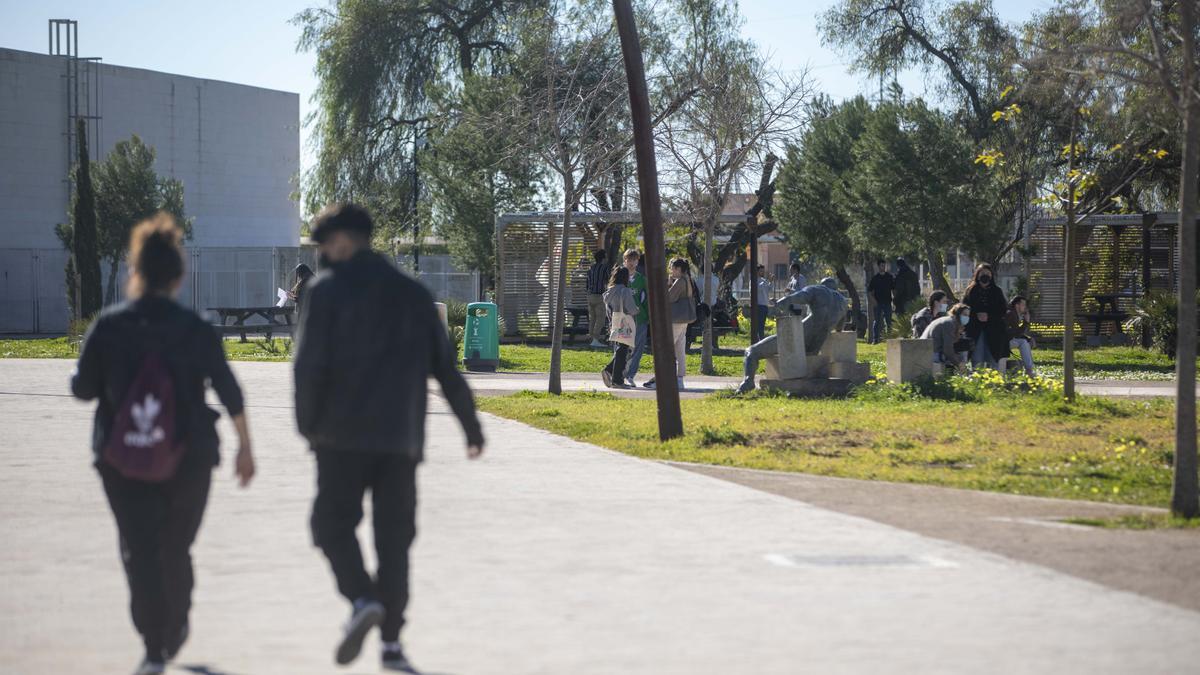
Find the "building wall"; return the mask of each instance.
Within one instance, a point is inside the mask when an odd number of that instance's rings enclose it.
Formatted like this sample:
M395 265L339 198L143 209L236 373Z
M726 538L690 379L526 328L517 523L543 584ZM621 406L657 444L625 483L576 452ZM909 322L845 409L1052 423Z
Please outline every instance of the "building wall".
M299 171L299 103L297 94L119 66L101 64L96 84L101 120L90 127L95 132L93 161L102 160L117 142L136 134L157 151L156 171L183 182L186 213L194 220L191 246L197 249L290 248L299 247L299 206L291 197ZM30 297L53 297L57 292L46 274L40 287L29 279L16 279L32 264L35 250L40 259L62 248L54 234L54 225L65 220L69 201L65 58L0 48L0 251L0 314L28 304ZM66 328L65 303L60 307L21 309L41 317L38 327L43 333ZM16 316L0 317L0 331L13 323L24 325Z

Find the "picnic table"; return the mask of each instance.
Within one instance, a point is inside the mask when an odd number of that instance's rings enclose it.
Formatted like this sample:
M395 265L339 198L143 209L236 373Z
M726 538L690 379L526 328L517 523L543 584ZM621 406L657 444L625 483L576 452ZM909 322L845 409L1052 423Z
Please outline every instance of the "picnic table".
M218 314L220 323L215 326L222 335L239 334L242 342L247 342L247 333L262 333L270 340L274 332L291 333L293 316L295 312L295 306L271 307L211 307L207 309ZM255 317L261 318L266 322L261 324L247 324L246 321Z
M1105 342L1101 335L1101 328L1104 323L1111 322L1114 326L1112 335L1107 340L1115 344L1124 342L1124 336L1122 330L1122 323L1130 317L1127 312L1118 311L1117 300L1127 295L1117 293L1115 294L1094 294L1099 311L1079 313L1075 316L1083 323L1088 324L1093 328L1092 335L1087 336L1087 342L1089 346L1099 346Z

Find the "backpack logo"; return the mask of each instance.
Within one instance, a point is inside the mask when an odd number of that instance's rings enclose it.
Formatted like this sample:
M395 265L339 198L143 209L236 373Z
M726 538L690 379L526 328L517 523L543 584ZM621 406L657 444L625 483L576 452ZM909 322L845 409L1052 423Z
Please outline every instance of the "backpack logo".
M127 478L150 482L159 482L171 479L183 457L184 447L177 439L179 425L175 385L172 375L160 353L151 351L144 359L120 406L116 409L103 457L106 462Z
M131 406L131 416L137 430L128 430L124 437L125 444L134 447L147 448L155 445L165 439L165 432L161 425L156 424L159 413L162 407L160 402L151 393L147 393L143 403L133 402Z

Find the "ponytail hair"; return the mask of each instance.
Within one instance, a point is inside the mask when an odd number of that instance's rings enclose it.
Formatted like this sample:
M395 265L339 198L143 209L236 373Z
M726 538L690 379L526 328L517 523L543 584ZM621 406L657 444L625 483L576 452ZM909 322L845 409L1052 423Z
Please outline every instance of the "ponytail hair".
M131 235L129 252L127 261L131 271L127 292L130 297L169 293L173 285L183 277L184 264L182 244L183 233L171 215L163 210L136 225Z

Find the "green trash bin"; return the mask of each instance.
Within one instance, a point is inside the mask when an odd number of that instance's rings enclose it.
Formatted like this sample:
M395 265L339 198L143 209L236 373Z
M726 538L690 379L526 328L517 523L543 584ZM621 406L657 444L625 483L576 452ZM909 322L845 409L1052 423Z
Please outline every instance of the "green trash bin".
M477 302L468 304L464 338L463 364L466 370L476 372L495 372L499 364L499 342L498 309L496 303L484 302Z

